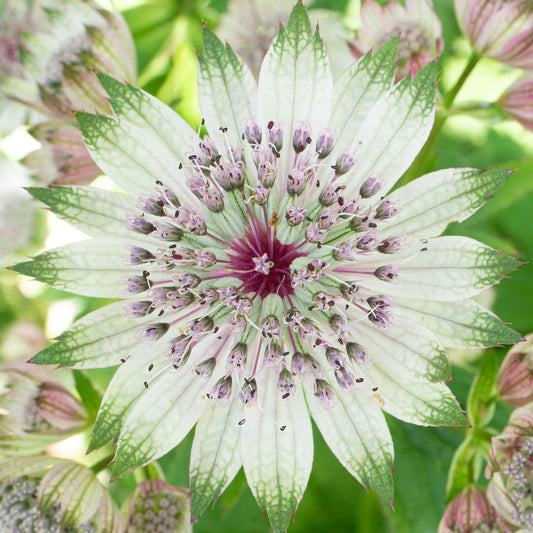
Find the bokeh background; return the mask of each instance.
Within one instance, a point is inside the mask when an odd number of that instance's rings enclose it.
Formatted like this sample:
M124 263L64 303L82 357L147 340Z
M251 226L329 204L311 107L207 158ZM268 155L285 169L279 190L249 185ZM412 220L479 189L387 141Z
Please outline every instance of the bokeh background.
M484 103L494 101L521 73L489 59L482 59L456 100L456 107L465 109L448 119L425 170L464 166L517 169L499 191L480 211L461 225L453 224L446 231L470 236L520 258L526 262L518 271L481 297L506 322L523 335L533 331L533 134ZM310 482L291 528L291 532L424 533L435 531L445 507L446 482L452 456L464 437L463 429L419 428L388 418L395 445L395 488L394 510L358 484L338 462L315 430L315 458ZM201 50L202 20L216 30L228 8L228 1L162 0L116 0L115 4L123 14L132 33L137 51L139 85L171 106L196 128L201 119L196 95L196 50ZM21 188L35 183L35 178L16 162L35 146L24 125L11 131L8 118L2 115L0 138L0 266L5 267L41 251L84 237L43 209ZM47 287L3 268L0 272L0 356L4 364L20 357L30 357L79 317L108 302L74 296ZM271 531L267 518L262 516L241 472L212 509L207 510L193 529L199 533L257 533ZM467 61L470 46L460 33L455 20L452 0L433 0L435 8L443 24L445 47L440 59L440 86L445 90L452 86ZM452 353L454 381L450 385L464 408L472 382L486 353ZM188 487L188 464L192 436L159 461L169 483ZM307 3L309 10L326 9L338 12L350 28L358 28L358 1L338 0L319 0ZM111 491L120 505L136 486L132 476L112 482ZM84 454L87 442L80 438L63 443L63 454ZM112 368L85 372L103 390L112 374ZM499 402L492 426L499 430L505 425L510 409ZM506 349L493 349L497 362L502 360ZM62 369L62 380L73 380L70 372ZM286 1L287 14L293 2Z

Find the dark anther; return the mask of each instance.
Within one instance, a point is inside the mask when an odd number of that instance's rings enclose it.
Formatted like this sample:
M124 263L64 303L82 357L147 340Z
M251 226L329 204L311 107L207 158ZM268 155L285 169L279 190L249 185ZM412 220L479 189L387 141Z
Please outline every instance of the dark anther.
M147 390L148 387L148 382L146 381L144 381L144 385Z
M158 316L162 316L164 313L164 309L160 309L162 310L158 313Z
M245 423L245 419L244 418L242 419L238 422L238 426L239 424L240 426L244 424Z
M183 167L182 163L180 162L178 166L179 169L181 170Z
M162 186L163 184L160 180L156 180L156 185Z
M362 383L364 380L364 378L357 378L356 381L358 383Z
M280 431L284 431L286 428L285 424L284 426L282 426L280 427Z
M175 249L177 246L177 244L173 244L169 246L169 249Z
M290 393L285 393L282 397L282 399L285 399L289 397L290 395Z
M374 387L373 389L372 387L372 391L375 392L378 390L378 387Z
M148 371L151 371L153 369L154 365L155 364L150 364L148 368Z
M125 363L126 361L126 359L122 358L120 359L121 363Z
M423 248L419 251L424 252L428 250L428 248L426 247Z

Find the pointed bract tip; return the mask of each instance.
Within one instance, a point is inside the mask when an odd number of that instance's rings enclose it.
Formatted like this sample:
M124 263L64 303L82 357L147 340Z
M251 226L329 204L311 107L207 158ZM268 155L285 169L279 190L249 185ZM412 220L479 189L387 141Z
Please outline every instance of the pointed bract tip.
M190 519L190 523L193 524L197 523L198 521L199 520L191 515Z
M85 455L88 455L94 450L89 446L86 451Z
M395 511L394 506L394 502L392 498L389 502L387 502L389 506L390 506L393 511Z
M13 270L13 267L11 266L6 266L8 267L4 267L9 270Z
M30 359L26 360L27 365L28 364L38 364L34 362L36 361L33 360L35 356L32 356Z

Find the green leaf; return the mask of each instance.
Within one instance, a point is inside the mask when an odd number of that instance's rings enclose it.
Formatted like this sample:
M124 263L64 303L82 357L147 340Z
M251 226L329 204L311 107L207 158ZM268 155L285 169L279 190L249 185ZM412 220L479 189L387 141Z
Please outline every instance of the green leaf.
M444 429L418 428L389 418L388 420L395 446L396 457L395 464L395 481L396 485L395 512L388 515L396 533L424 533L435 532L444 512L445 504L445 488L448 469L454 453L462 438L460 434L455 431Z
M90 418L91 424L93 423L96 418L102 399L102 394L94 385L89 377L83 372L79 370L74 370L73 375L75 382L76 389L82 402L86 408Z
M467 403L467 413L470 421L474 428L479 428L483 427L489 423L493 416L496 402L498 398L496 386L499 363L495 350L490 350L485 353L482 365L471 387Z

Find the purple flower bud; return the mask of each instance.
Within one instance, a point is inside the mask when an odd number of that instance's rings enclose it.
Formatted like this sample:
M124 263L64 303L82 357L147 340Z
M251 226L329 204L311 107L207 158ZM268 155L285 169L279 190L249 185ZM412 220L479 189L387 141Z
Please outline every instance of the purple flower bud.
M345 365L345 360L340 350L329 345L326 349L326 356L328 361L335 370L338 370Z
M269 142L274 148L278 155L282 148L283 142L283 129L281 123L277 123L273 121L270 121L267 126L268 130L269 138Z
M190 327L190 333L194 339L196 339L205 335L213 330L215 326L215 324L212 318L208 316L204 316L204 317L197 319L193 321Z
M283 357L283 353L280 345L276 342L270 342L268 346L265 351L265 363L270 367L276 367L281 361Z
M399 234L390 237L384 240L377 246L377 250L382 253L386 254L395 253L399 251L403 248L406 241L406 234Z
M332 184L327 184L322 190L319 197L319 201L322 205L326 206L330 206L334 204L338 201L339 196L338 192L341 190L340 187L331 185Z
M349 241L346 241L335 248L332 255L336 259L340 261L352 261L356 259L358 253L353 243ZM358 241L358 248L361 248ZM366 236L362 238L363 240Z
M348 391L353 391L356 386L356 382L354 378L351 373L347 371L345 367L342 367L335 371L335 376L340 387Z
M216 167L212 174L225 191L239 190L243 188L245 182L244 167L243 163L241 162L232 163L224 161L220 161Z
M320 229L316 224L311 226L306 230L306 235L305 233L306 240L312 243L318 243L323 238L325 231L325 230Z
M319 159L323 159L327 157L330 153L333 147L334 143L335 131L329 128L323 128L320 132L317 138L316 145L316 150Z
M206 250L195 250L196 260L196 265L200 268L208 268L215 265L217 261L215 254Z
M300 224L305 219L305 215L306 211L305 208L299 206L291 205L287 210L286 214L286 218L287 222L290 226L296 226Z
M279 373L278 382L278 389L280 393L282 399L286 399L295 393L295 388L294 381L292 377L291 373L287 368L283 368Z
M370 251L376 248L377 244L376 234L369 232L361 237L357 242L356 245L357 248L364 251Z
M293 148L297 154L302 152L312 141L311 137L312 131L311 124L304 122L299 122L296 127L294 131L293 138Z
M253 377L252 379L245 379L245 382L241 390L240 394L240 398L243 404L250 406L254 405L256 402L257 389L257 385L256 381Z
M202 287L199 292L198 300L200 304L204 305L213 303L218 300L219 296L217 290L213 288L209 287Z
M381 174L376 174L375 176L371 176L365 180L360 189L359 193L362 198L369 198L373 196L379 192L385 183Z
M327 382L321 379L316 379L314 383L314 394L324 409L329 409L333 407L334 396L334 392Z
M125 284L128 294L137 294L146 291L149 287L147 278L140 276L134 276L120 281Z
M292 357L291 368L291 373L294 375L308 375L317 376L321 375L321 368L319 364L313 357L308 354L304 354L300 352L295 352Z
M132 215L128 215L126 218L125 224L132 230L138 233L144 234L148 234L152 232L156 229L155 226L142 217Z
M392 313L392 306L390 300L383 296L372 296L367 299L367 302L370 307L370 311L368 315L369 320L382 329L387 329L392 321L393 318Z
M127 316L131 318L141 318L153 312L154 308L152 302L148 301L140 301L127 304L124 309Z
M267 188L265 188L261 183L252 189L253 193L253 202L261 206L265 205L268 202L269 192Z
M398 276L399 268L397 265L388 265L379 267L374 271L374 274L379 280L395 283L399 282Z
M169 323L155 323L142 327L138 329L138 333L142 340L149 341L155 341L162 337L169 329Z
M346 344L346 350L348 355L352 361L357 364L363 364L367 365L367 364L371 363L371 358L363 348L362 346L355 342L350 342Z
M263 321L260 326L261 328L263 337L270 338L268 339L274 338L278 338L280 334L280 325L278 319L272 315L268 315Z
M229 375L218 380L213 389L210 395L210 398L217 401L222 401L228 399L231 394L232 386L232 377L233 376Z
M313 295L313 305L318 309L322 311L328 311L335 306L335 301L333 296L322 291L319 291Z
M173 242L181 240L183 235L183 231L175 226L157 221L155 224L156 228L152 235L152 236L167 242Z
M383 200L378 206L376 210L375 218L382 220L390 218L394 216L401 211L401 206L398 204L389 200Z
M144 263L154 261L155 257L152 253L147 250L143 248L131 245L127 245L126 249L130 254L129 258L124 260L128 263L126 264L136 265Z
M288 176L287 183L287 190L288 194L292 196L296 196L300 195L303 191L307 182L307 177L303 170L298 167L293 168Z
M203 361L196 366L194 370L196 374L205 379L207 379L211 377L215 368L216 364L216 359L214 356Z
M144 212L149 213L155 216L164 216L164 211L163 207L165 203L162 199L156 196L141 195L137 201L136 205L140 210Z
M260 128L255 118L254 117L250 117L246 119L244 131L244 136L249 144L254 145L260 145L262 137L262 133Z
M355 157L352 151L344 150L338 157L335 165L332 167L335 171L335 176L340 176L345 174L354 166L355 162Z
M228 356L226 366L228 372L230 373L237 369L239 370L243 369L245 363L247 352L247 345L244 343L237 343L231 350Z

